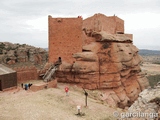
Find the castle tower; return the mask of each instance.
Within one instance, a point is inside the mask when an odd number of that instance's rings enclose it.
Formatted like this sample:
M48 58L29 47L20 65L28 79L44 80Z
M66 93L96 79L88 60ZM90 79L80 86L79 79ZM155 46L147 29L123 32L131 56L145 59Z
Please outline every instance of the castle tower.
M82 27L83 21L81 17L73 18L52 18L52 16L48 16L49 34L49 62L53 62L57 61L58 57L60 57L62 58L62 62L64 61L66 62L73 63L74 59L75 60L72 56L73 54L78 52L82 52Z
M123 20L116 16L107 16L103 14L97 13L99 14L96 14L90 17L86 18L83 22L83 28L92 29L94 31L101 32L99 31L104 31L110 34L124 33L124 20Z

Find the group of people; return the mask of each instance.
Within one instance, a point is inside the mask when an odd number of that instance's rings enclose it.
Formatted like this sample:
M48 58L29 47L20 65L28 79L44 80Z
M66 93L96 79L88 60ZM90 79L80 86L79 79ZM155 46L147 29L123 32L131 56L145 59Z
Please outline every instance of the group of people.
M33 85L31 83L27 84L23 84L22 82L21 87L26 90L31 89L29 88Z

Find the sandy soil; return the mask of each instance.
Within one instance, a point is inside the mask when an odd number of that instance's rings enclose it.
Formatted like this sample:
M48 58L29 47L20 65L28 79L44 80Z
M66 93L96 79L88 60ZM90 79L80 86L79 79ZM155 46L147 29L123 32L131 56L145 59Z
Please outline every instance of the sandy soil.
M160 74L160 65L158 64L153 64L145 62L145 63L142 64L141 68L143 72L147 73L147 77L149 75L155 75Z
M116 108L109 107L108 105L101 102L102 101L95 100L90 97L88 97L88 107L85 107L85 97L82 89L75 86L71 86L67 85L70 89L69 92L69 96L66 96L64 90L65 84L58 83L58 87L56 88L51 88L38 91L39 92L26 91L21 88L14 90L0 93L0 120L112 120L116 119L113 115L114 110L115 111L121 111L120 109ZM81 112L86 114L84 115L86 116L80 116L74 115L78 113L76 108L77 104L81 106Z
M85 97L82 89L76 86L59 83L57 88L51 88L38 91L39 92L26 91L19 87L18 89L4 92L0 92L0 120L111 120L118 119L113 116L113 111L117 111L121 112L122 110L108 106L106 103L102 103L101 101L93 99L93 95L91 98L90 94L97 91L87 91L89 92L88 103L88 107L85 107ZM160 65L148 63L144 63L141 67L142 71L147 73L147 75L152 75L159 74L160 69ZM81 106L81 112L86 114L84 115L86 116L80 116L74 115L78 113L76 108L77 104ZM69 92L69 96L65 95L64 89L66 85L70 88Z

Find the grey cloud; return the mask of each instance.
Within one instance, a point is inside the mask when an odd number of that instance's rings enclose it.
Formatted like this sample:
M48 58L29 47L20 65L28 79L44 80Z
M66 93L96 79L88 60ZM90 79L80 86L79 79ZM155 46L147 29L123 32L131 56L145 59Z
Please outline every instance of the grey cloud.
M48 35L47 32L37 30L31 31L23 31L23 29L20 30L22 31L14 32L10 31L6 32L2 32L4 33L0 35L1 37L0 41L3 41L15 43L26 44L33 45L39 47L47 47L48 43L48 37L47 39Z
M47 47L48 39L48 33L47 29L43 31L34 29L32 29L32 26L28 25L25 21L32 20L45 16L46 16L46 20L48 15L52 15L54 17L63 15L63 17L66 16L71 16L86 15L87 17L91 16L96 13L102 13L109 16L115 14L118 16L128 14L149 12L158 13L160 12L160 1L158 0L120 0L94 0L90 1L74 0L36 0L38 1L30 0L0 0L0 34L1 40L5 41L25 43L26 42L29 44L38 46L42 46ZM135 45L141 45L145 44L139 41L137 40L139 39L143 39L143 35L148 35L150 30L138 31L139 30L135 31L133 30L129 32L132 33L137 36L134 41ZM158 40L159 39L156 35L158 34L155 34L151 33L150 36L154 36L154 41ZM150 44L149 42L147 43L146 41L146 44ZM42 24L47 24L45 23L39 23ZM153 22L155 21L151 21L149 22ZM137 19L139 18L134 18Z
M160 11L159 7L160 3L158 0L148 0L144 2L144 0L136 0L132 1L124 0L119 1L115 0L105 0L107 1L101 0L93 0L90 2L86 1L74 0L58 0L60 1L54 0L40 0L36 1L30 0L21 0L7 1L9 0L4 1L2 0L1 4L0 5L1 9L2 9L8 12L13 15L24 16L30 15L31 16L46 15L47 13L58 14L67 14L65 15L72 14L93 14L99 12L101 12L105 14L123 14L137 12L144 12L151 11L158 12ZM154 10L153 8L154 6Z
M15 1L15 0L13 1L9 1L11 2L6 1L2 3L1 3L0 7L5 11L9 12L12 15L26 16L28 15L33 16L44 15L48 13L46 12L53 11L56 13L61 13L61 8L63 11L63 9L67 10L67 8L70 4L70 2L65 2L62 0L57 1L55 0L40 0L36 1L30 0L16 0L16 2Z
M133 36L134 40L133 43L139 48L145 48L157 50L160 50L160 38L159 34L160 28L151 28L149 29L133 30L132 31Z

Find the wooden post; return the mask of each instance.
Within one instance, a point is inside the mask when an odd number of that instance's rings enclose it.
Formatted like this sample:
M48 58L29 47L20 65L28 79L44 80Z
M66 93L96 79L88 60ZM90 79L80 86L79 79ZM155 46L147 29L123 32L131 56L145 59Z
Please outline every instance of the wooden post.
M87 106L87 94L86 96L86 108Z
M84 95L86 96L85 100L86 108L87 106L87 98L88 94L83 87L84 93L85 91Z
M80 115L80 112L81 106L77 106L78 114L76 115Z

